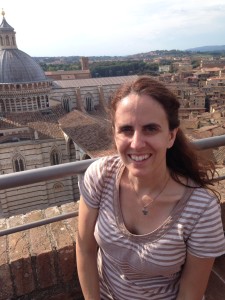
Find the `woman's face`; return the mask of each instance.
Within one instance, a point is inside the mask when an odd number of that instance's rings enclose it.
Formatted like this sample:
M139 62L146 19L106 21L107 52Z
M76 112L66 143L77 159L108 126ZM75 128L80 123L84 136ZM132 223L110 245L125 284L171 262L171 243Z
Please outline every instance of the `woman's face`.
M162 106L151 96L131 94L121 100L117 105L114 122L115 129L114 136L117 149L120 156L131 175L139 177L146 177L157 176L157 173L160 173L166 170L166 152L168 148L172 147L176 136L177 129L170 131L166 114Z

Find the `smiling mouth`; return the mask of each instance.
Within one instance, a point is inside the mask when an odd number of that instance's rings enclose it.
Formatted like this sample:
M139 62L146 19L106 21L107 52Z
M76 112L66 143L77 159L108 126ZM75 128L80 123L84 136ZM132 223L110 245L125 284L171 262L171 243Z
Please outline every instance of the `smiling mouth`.
M131 160L135 161L136 162L141 162L146 160L151 157L151 154L139 155L134 155L130 154L129 156Z

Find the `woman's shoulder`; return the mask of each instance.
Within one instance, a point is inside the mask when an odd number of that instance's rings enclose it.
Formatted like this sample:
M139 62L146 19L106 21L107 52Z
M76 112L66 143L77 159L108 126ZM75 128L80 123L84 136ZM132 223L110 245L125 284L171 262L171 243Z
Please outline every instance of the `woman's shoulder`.
M87 169L84 174L80 175L79 180L79 185L80 191L83 197L83 198L88 199L92 197L99 200L101 198L97 198L101 195L102 188L104 187L108 177L112 177L113 176L111 175L115 173L111 173L107 170L111 170L113 165L118 165L120 160L117 156L104 156L106 157L101 157L91 163Z
M118 168L121 163L120 157L118 155L114 155L112 156L108 156L100 157L90 164L85 173L89 174L98 173L102 174L106 172L107 171L113 171Z
M218 197L216 195L213 191L214 190L208 189L210 188L200 187L195 185L195 186L192 187L193 190L192 197L196 198L194 199L203 203L208 203L209 201L214 199L214 200L218 201Z
M194 213L200 214L204 212L204 211L214 207L214 209L218 209L220 205L219 202L219 200L215 193L211 190L207 188L199 187L195 185L195 186L190 187L189 189L191 189L190 196L187 202L187 208L193 212Z

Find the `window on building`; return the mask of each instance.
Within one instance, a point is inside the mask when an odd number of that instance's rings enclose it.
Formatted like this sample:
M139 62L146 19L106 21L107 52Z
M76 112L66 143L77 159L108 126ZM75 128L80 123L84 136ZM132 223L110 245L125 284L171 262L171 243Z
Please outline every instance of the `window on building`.
M37 97L37 101L38 109L42 108L41 107L41 102L40 97Z
M13 168L15 172L17 172L24 171L25 169L25 161L23 157L21 156L16 156L15 158L14 156L13 163Z
M70 161L76 161L76 151L74 143L71 138L69 141L69 153Z
M6 36L6 45L9 46L10 44L9 36Z
M93 102L91 96L87 96L85 99L86 103L86 111L90 112L91 111L93 110Z
M56 182L58 183L55 183L53 187L55 193L56 192L57 193L65 191L64 190L64 185L62 183Z
M70 97L68 95L64 95L62 98L62 105L66 112L70 112Z
M51 165L56 165L60 164L60 156L57 150L53 150L51 153L50 157Z
M4 101L1 99L0 100L0 110L1 112L5 112L5 110L6 110Z
M46 107L49 107L49 100L47 95L46 98Z

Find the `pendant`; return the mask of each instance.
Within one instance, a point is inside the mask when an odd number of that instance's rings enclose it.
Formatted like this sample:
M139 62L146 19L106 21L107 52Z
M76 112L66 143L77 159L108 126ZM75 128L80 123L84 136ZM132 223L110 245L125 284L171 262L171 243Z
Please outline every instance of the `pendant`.
M148 214L148 210L147 207L143 207L142 210L143 215L147 215Z

